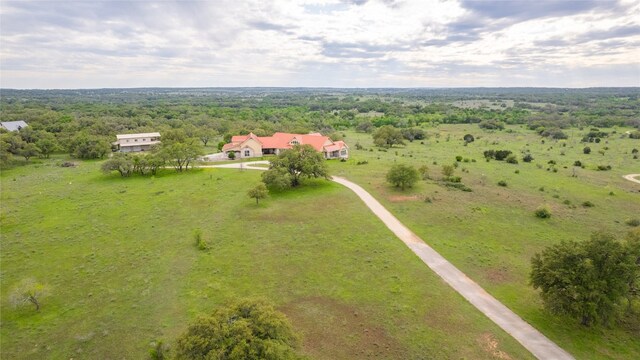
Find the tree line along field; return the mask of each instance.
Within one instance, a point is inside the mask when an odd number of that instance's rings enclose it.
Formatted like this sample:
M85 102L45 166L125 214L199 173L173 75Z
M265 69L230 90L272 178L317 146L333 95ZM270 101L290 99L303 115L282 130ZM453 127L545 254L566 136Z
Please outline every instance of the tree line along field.
M2 295L23 278L32 277L50 285L52 295L42 300L42 308L38 313L29 308L12 308L3 295L1 337L3 358L144 358L155 339L171 344L193 318L238 297L263 297L274 303L291 319L295 330L302 334L304 353L315 359L358 358L492 358L500 356L522 359L532 356L434 275L347 189L331 182L317 181L288 193L274 194L258 206L246 196L246 190L260 181L258 172L223 169L192 170L180 174L168 169L155 177L122 178L116 174L106 175L99 172L100 161L79 161L77 167L58 167L63 158L58 157L1 173L2 190ZM197 250L193 240L194 229L200 229L210 248L206 251Z
M346 132L350 144L358 143L362 150L352 148L348 164L330 163L334 174L346 177L360 184L373 194L404 223L429 244L489 292L577 358L635 358L640 356L640 318L627 319L623 324L586 328L574 319L550 314L543 310L540 298L529 284L530 260L533 255L548 246L564 240L587 240L594 231L606 231L621 238L632 229L626 222L640 217L640 185L623 179L621 175L640 172L640 160L633 158L632 150L640 146L637 140L624 136L627 128L603 129L614 134L599 143L583 143L579 141L589 129L569 129L567 140L551 140L521 126L508 126L506 131L484 131L473 125L443 125L426 129L428 139L386 149L375 148L369 134ZM385 180L385 175L391 165L400 163L428 167L431 180L420 181L412 188L404 191L391 187ZM440 182L442 165L456 164L456 156L463 156L454 173L472 192L451 189ZM503 161L486 161L482 152L490 149L507 149L518 155L519 164L510 164ZM541 204L550 208L552 215L548 220L535 217L534 212ZM474 135L475 141L464 146L463 136L470 133ZM535 158L531 163L522 162L525 149ZM611 171L597 171L597 165L611 165ZM585 168L572 166L576 160L581 161ZM586 145L593 150L587 155L582 152ZM499 181L506 181L507 187L498 186ZM598 152L606 147L603 154Z

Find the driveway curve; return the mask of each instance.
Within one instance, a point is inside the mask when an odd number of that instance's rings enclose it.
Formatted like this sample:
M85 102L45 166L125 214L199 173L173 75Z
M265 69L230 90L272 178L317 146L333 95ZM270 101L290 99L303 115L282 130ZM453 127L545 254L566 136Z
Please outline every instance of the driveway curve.
M640 179L637 178L640 178L640 174L630 174L628 175L623 175L623 179L624 177L625 179L633 182L638 183L640 184Z
M514 338L535 356L539 359L559 360L574 359L571 355L545 336L492 296L428 245L419 237L404 225L368 192L358 185L341 177L334 176L331 180L352 190L376 216L430 268L457 292L495 323ZM266 168L252 166L252 164L269 162L250 162L242 164L244 169L267 170ZM205 167L230 168L241 168L239 163L220 165L211 165Z

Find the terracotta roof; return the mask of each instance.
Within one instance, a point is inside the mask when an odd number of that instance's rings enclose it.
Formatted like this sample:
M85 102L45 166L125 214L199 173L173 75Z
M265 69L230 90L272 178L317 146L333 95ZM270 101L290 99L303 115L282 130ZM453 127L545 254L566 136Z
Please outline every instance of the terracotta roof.
M323 136L319 133L305 134L295 134L278 132L269 137L258 137L251 133L249 135L233 136L230 144L224 144L223 150L229 149L237 146L248 139L251 138L261 143L263 148L282 149L288 149L292 148L291 141L297 139L301 145L309 144L317 151L323 151L327 142L333 149L334 146L338 146L336 150L338 150L345 146L344 142L341 141L333 143L328 136Z

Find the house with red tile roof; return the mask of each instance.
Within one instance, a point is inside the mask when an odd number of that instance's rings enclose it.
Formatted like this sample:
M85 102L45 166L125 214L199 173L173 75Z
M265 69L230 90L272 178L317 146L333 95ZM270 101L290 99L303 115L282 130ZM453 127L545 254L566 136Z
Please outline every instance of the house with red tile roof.
M348 158L349 149L345 142L341 141L332 141L329 137L321 135L320 133L302 134L295 134L278 132L268 137L259 137L252 133L245 135L233 136L230 143L224 145L222 150L227 156L231 152L235 153L235 158L243 158L258 157L271 154L275 155L279 154L282 150L290 149L295 145L310 145L317 151L322 153L326 159L337 159Z

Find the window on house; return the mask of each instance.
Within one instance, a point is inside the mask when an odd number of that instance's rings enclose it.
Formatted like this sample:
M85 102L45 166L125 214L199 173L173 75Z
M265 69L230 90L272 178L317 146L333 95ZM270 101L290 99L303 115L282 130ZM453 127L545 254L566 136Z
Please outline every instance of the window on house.
M297 140L292 140L291 143L291 145L299 145L299 141Z
M139 139L134 139L135 142L139 141L137 140Z
M343 149L340 151L341 155L346 155L347 152L346 149Z
M250 156L250 152L249 150L245 150L244 152L244 156L246 157Z

